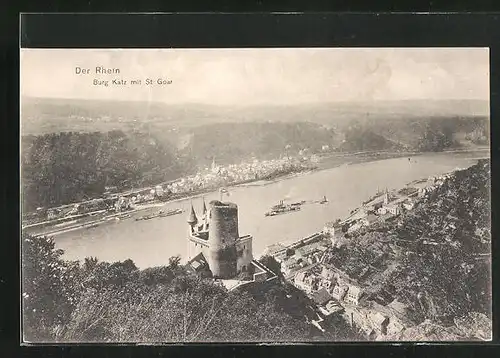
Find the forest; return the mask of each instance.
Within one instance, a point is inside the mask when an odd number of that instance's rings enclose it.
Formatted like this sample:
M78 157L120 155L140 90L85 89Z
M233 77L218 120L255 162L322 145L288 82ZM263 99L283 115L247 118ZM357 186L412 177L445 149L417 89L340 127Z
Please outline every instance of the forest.
M398 270L391 279L400 295L406 300L414 304L421 319L427 318L445 321L456 317L460 317L470 312L479 312L491 317L491 239L490 202L491 176L490 165L487 160L482 160L477 164L465 170L456 172L454 176L433 192L418 209L404 216L402 224L397 227L395 234L400 238L414 241L409 254L404 257Z
M308 153L341 152L377 151L383 150L398 151L440 151L457 147L464 143L456 139L459 133L467 143L487 144L489 137L489 121L485 119L462 119L437 118L421 121L401 120L382 120L375 123L353 120L348 126L340 128L309 122L261 122L208 124L182 128L136 130L99 132L65 132L23 136L21 142L21 166L23 210L29 212L39 207L50 207L100 197L108 186L116 186L120 190L153 185L194 173L208 166L215 157L218 164L232 164L253 159L275 159L281 156L294 156L306 148Z
M477 164L467 169L458 171L441 186L427 196L413 210L402 214L396 221L373 226L353 235L345 246L330 253L329 262L349 273L354 277L366 265L373 265L375 259L380 258L375 265L382 270L369 280L381 282L381 287L391 288L398 300L405 303L410 307L411 319L416 323L427 321L446 326L463 317L482 315L491 319L491 308L492 296L491 287L492 279L490 271L491 263L491 237L490 206L491 172L489 160L480 160Z
M152 343L175 342L281 342L348 340L357 339L355 334L341 319L331 332L322 333L306 322L307 308L311 303L306 296L279 281L268 287L259 287L244 291L229 291L209 279L203 279L189 273L179 263L180 257L170 257L168 265L139 270L131 260L112 263L102 262L90 257L81 262L63 260L63 251L56 249L52 239L45 237L37 238L24 234L22 238L23 249L22 267L23 271L23 328L24 342L148 342ZM292 295L297 298L289 299Z
M41 136L28 136L22 138L21 161L21 170L24 211L30 211L40 206L47 207L76 202L97 197L103 194L107 186L115 186L122 190L133 186L145 186L176 178L185 174L186 162L176 156L176 151L165 143L160 143L148 134L138 132L126 133L122 131L111 131L104 133L96 132L86 133L68 132L49 134Z

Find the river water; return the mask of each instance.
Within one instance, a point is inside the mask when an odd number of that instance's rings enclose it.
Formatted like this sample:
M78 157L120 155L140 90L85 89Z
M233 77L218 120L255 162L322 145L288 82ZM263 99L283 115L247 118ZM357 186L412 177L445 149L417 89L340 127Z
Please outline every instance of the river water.
M306 174L265 185L228 188L230 195L223 199L238 204L240 235L253 234L253 256L258 257L268 245L280 242L284 243L302 238L322 229L326 222L345 217L379 189L399 189L411 181L448 172L458 168L466 168L476 163L478 158L489 154L477 153L444 153L416 156L409 163L408 158L397 158L347 165ZM65 250L65 258L79 260L89 256L94 256L103 261L120 261L131 258L139 268L143 268L167 264L169 257L175 255L186 256L188 227L186 222L191 200L187 199L165 204L164 210L179 208L186 210L183 214L135 222L134 217L156 212L162 208L150 209L133 214L131 218L115 222L111 221L94 228L90 228L64 233L54 237L57 247ZM264 217L264 213L281 199L293 201L321 199L325 194L328 199L328 205L305 204L300 211L273 217ZM195 210L200 214L202 205L201 198L192 199ZM219 193L205 194L206 203L214 199L220 199Z

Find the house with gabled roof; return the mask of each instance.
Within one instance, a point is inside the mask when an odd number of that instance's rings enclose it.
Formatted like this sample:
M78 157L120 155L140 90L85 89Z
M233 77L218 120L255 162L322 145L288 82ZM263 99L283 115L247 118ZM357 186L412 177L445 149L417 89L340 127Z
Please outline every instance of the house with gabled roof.
M359 286L353 285L349 285L348 292L347 290L347 294L343 300L354 305L358 305L360 299L362 295L362 290Z
M346 295L348 290L348 286L341 285L337 285L333 288L332 293L332 297L339 301L343 300Z

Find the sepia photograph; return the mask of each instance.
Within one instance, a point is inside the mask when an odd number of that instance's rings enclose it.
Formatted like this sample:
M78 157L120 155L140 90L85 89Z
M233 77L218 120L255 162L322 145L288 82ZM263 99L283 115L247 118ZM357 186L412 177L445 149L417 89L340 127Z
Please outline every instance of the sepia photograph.
M23 343L204 343L419 342L492 341L490 112L490 56L488 47L368 48L322 48L106 49L20 49L21 298Z

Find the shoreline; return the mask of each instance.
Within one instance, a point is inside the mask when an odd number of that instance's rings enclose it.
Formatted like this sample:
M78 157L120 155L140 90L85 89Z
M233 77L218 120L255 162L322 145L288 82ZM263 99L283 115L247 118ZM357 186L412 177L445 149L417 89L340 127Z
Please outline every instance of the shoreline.
M308 175L313 173L337 168L343 166L398 158L399 157L406 157L410 153L403 153L393 152L387 153L373 152L370 154L379 154L374 156L349 155L355 160L323 166L320 165L316 168L288 174L280 176L270 180L259 180L251 182L229 185L225 187L229 188L260 187L278 183L282 181ZM217 193L217 188L204 191L174 199L163 201L156 201L149 204L139 205L134 209L118 213L110 214L88 222L80 223L67 227L62 227L58 230L31 234L35 236L53 236L68 232L87 228L94 225L104 223L112 218L147 210L157 207L162 207L166 205L192 199L196 199L208 194ZM440 152L417 153L412 156L419 156L429 154L464 152L469 153L488 150L490 148L476 148L473 150L464 150ZM61 219L57 219L53 225L46 222L26 226L21 230L29 229L38 225L45 225L52 229L56 228ZM85 218L103 213L103 210L97 211L79 215L79 217ZM75 219L74 217L63 218L67 220ZM340 158L345 158L348 156L343 156Z
M258 260L266 255L273 256L280 252L282 252L295 245L296 245L306 238L300 238L295 240L293 239L285 241L281 241L265 247L259 254L255 255L256 259ZM343 218L339 219L339 223L344 223L358 213L362 206L359 206L353 210L350 214ZM409 182L405 184L403 188L413 184L417 184L423 182L427 180L426 178L419 178L421 179L416 179ZM464 170L466 168L457 168L442 174L453 174L460 170ZM268 252L272 246L278 246L282 247L275 252L271 253ZM489 157L488 155L487 157L473 158L476 160L484 159Z

